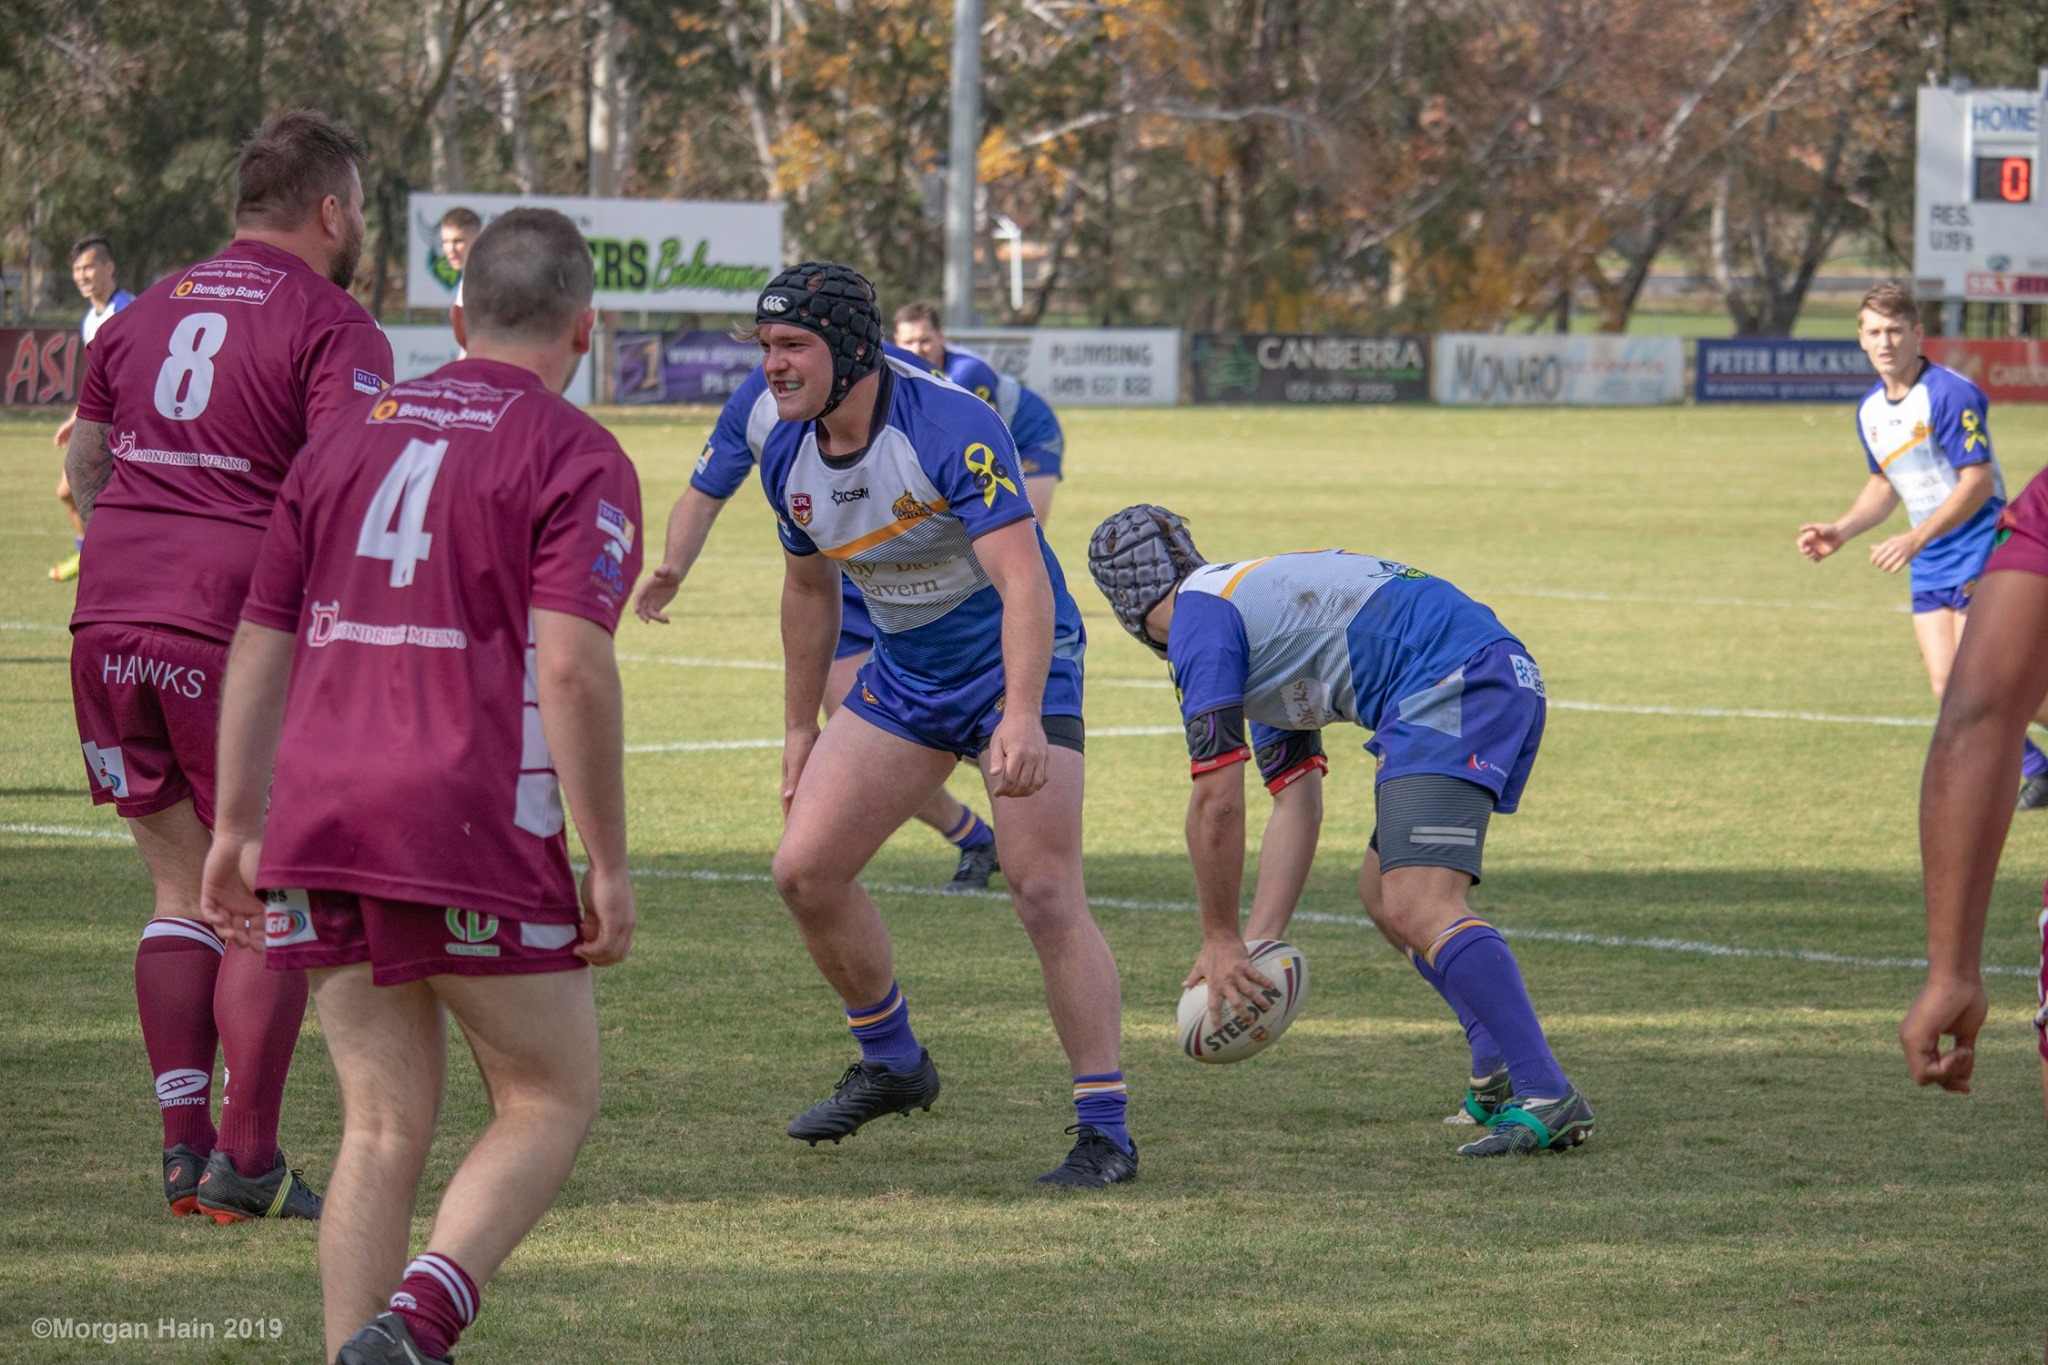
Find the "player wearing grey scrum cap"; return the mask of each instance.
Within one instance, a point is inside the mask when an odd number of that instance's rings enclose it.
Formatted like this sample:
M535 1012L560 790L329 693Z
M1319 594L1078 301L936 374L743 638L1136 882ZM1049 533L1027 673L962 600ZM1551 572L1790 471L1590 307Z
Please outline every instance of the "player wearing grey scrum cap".
M1398 563L1346 551L1314 551L1213 565L1202 559L1182 519L1163 507L1139 504L1108 517L1090 538L1090 571L1126 630L1169 663L1181 700L1194 778L1186 829L1197 885L1204 946L1185 984L1209 981L1212 1015L1227 1001L1243 1009L1254 986L1272 986L1248 961L1244 940L1282 938L1310 869L1321 821L1322 727L1345 720L1374 732L1365 747L1378 757L1377 826L1360 870L1360 894L1376 925L1456 1011L1472 1046L1472 1078L1460 1119L1485 1124L1487 1133L1458 1149L1467 1156L1490 1156L1574 1147L1592 1133L1593 1115L1552 1056L1512 954L1497 931L1472 913L1465 894L1478 881L1488 818L1514 811L1538 749L1546 712L1541 674L1523 646L1488 609L1445 582ZM1243 763L1255 757L1275 803L1264 840L1248 935L1240 930L1239 903L1244 851Z

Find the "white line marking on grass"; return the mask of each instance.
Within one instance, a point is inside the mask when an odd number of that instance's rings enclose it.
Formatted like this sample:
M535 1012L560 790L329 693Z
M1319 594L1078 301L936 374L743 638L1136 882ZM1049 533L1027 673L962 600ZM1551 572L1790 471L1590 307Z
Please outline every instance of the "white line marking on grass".
M629 745L624 749L627 754L723 751L758 749L780 749L785 741L771 738L744 739ZM1184 735L1185 729L1179 726L1129 726L1092 728L1085 731L1088 738L1097 738Z
M130 837L125 833L87 828L23 823L0 823L0 833L111 841L125 843L130 842Z
M1605 603L1701 606L1889 614L1910 614L1910 605L1902 602L1891 606L1872 606L1813 600L1784 600L1592 592L1530 588L1495 588L1487 595Z
M776 672L783 672L783 665L773 662L749 660L646 655L638 654L617 654L619 662L650 663L681 667L709 667Z
M1876 958L1793 949L1751 948L1666 937L1642 938L1535 929L1496 927L1507 939L1715 957L1725 959L1778 960L1863 969L1926 969L1925 959L1882 957ZM770 875L699 870L633 868L629 875L650 880L675 880L756 885L772 884ZM126 834L87 828L16 823L0 824L0 833L6 833L127 843ZM1139 912L1193 914L1194 904L1090 896L1091 906ZM943 897L956 903L963 895L932 887L864 882L869 892L916 897ZM1366 929L1375 928L1368 917L1299 909L1293 918L1306 922ZM1985 975L2036 978L2039 969L1988 965L1982 969ZM966 898L1000 902L1009 900L1006 892L978 891L966 893Z
M1548 705L1556 709L1609 714L1627 714L1698 718L1759 720L1838 724L1858 724L1890 727L1927 728L1934 724L1933 718L1832 714L1828 713L1737 708L1691 707L1610 704L1551 698Z
M1739 959L1778 960L1863 969L1926 969L1926 959L1858 956L1794 949L1751 948L1666 937L1640 938L1536 929L1508 928L1495 924L1504 937L1529 941ZM634 868L631 876L657 880L685 880L717 883L770 884L773 878L764 874ZM994 891L948 892L932 887L862 882L868 892L894 895L1008 902L1008 894ZM1144 901L1090 895L1090 906L1139 912L1193 914L1197 908L1191 903ZM1294 920L1376 930L1369 917L1298 909ZM2039 969L1988 965L1982 969L1986 975L2035 978Z
M23 631L68 634L70 629L66 625L41 622L7 621L0 621L0 631Z

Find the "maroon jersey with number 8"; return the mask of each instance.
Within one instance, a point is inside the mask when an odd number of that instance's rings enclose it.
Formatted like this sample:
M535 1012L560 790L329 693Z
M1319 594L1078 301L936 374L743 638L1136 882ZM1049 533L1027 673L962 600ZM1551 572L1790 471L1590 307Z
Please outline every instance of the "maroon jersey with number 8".
M242 612L247 621L297 635L262 857L262 887L327 890L481 911L516 920L568 922L578 918L559 793L538 711L532 609L576 614L614 631L640 564L638 475L613 436L524 368L467 358L350 408L314 439L287 477Z
M102 621L168 626L225 643L232 637L261 538L286 471L308 437L349 402L387 386L393 375L391 345L360 303L293 254L261 242L237 241L219 255L161 281L103 326L90 349L78 407L81 420L106 424L115 468L95 504L84 548L74 626Z

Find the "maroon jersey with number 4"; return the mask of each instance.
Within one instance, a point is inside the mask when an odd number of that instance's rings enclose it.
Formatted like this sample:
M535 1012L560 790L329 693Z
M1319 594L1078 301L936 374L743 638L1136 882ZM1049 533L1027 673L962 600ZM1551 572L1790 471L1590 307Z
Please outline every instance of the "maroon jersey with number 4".
M560 797L537 705L532 609L575 614L613 631L641 562L636 533L641 514L636 470L609 432L520 367L466 358L348 409L314 439L287 477L243 609L244 620L297 635L259 876L263 888L327 890L481 911L516 920L567 922L578 917Z
M91 347L77 410L81 420L106 424L115 464L89 524L73 624L116 622L169 626L223 642L231 639L265 526L286 471L307 437L350 401L385 388L393 376L391 346L372 318L351 296L288 251L239 239L220 254L162 281L104 324Z

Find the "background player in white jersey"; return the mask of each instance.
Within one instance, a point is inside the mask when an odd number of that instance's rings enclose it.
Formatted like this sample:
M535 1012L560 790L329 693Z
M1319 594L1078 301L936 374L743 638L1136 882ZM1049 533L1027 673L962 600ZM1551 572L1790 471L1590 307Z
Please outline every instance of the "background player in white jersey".
M743 380L724 405L693 471L690 483L668 517L663 556L636 592L634 608L642 621L668 624L664 611L695 564L716 518L754 471L769 433L780 420L762 368L758 367ZM941 786L915 815L959 849L954 875L940 890L960 894L985 889L999 866L994 833L979 815ZM840 633L824 695L826 717L837 709L874 646L875 635L861 590L848 578L842 577ZM896 352L900 358L922 364L910 351Z
M790 1123L793 1138L837 1141L876 1116L930 1106L940 1090L937 1071L911 1029L885 926L856 878L881 844L944 780L960 757L980 762L1012 900L1040 961L1052 1021L1073 1068L1077 1139L1062 1165L1038 1178L1046 1184L1094 1188L1135 1178L1138 1159L1125 1122L1125 1084L1119 1061L1120 1000L1116 962L1088 910L1080 858L1084 759L1080 669L1086 641L1077 608L1021 490L1010 435L989 405L917 366L885 358L873 287L844 266L807 263L780 274L761 295L755 316L767 380L783 420L767 438L761 480L779 519L786 569L781 613L785 652L784 835L774 862L774 880L820 970L840 997L861 1052L832 1095ZM816 720L838 626L841 568L863 588L877 633L876 649L821 735Z
M222 741L220 831L207 867L206 914L224 934L266 947L272 969L306 969L342 1093L343 1131L319 1246L327 1347L342 1365L411 1365L442 1359L478 1311L483 1287L560 1191L598 1109L599 1046L590 966L623 960L635 922L627 868L621 701L611 639L637 567L638 478L613 436L560 396L589 347L593 277L587 246L571 221L552 210L524 208L501 215L478 237L455 326L469 356L350 408L311 444L283 488L235 640ZM414 1199L433 1138L445 1071L444 1009L455 1016L484 1079L494 1117L449 1180L423 1254L406 1262ZM564 837L564 796L590 863L579 897Z
M1802 525L1795 544L1801 553L1817 563L1857 536L1883 523L1903 500L1910 528L1873 545L1869 562L1890 574L1910 566L1914 631L1934 695L1943 696L1973 593L1992 549L1998 514L2007 502L2002 473L1992 448L1986 396L1968 379L1923 357L1918 305L1908 287L1893 281L1871 289L1858 312L1858 339L1880 379L1856 410L1857 435L1866 455L1869 477L1849 509L1833 522ZM2048 807L2048 757L2030 739L2024 740L2019 809Z
M71 270L76 285L90 306L79 326L83 344L89 347L103 324L133 301L134 295L116 286L116 264L106 237L90 236L76 241L71 250ZM50 568L48 577L56 581L68 581L79 573L84 530L66 473L60 469L55 495L64 504L74 532L74 554ZM76 420L75 410L56 431L53 443L60 449L66 449Z
M1281 938L1310 870L1321 820L1322 727L1344 720L1373 731L1377 825L1359 873L1359 893L1374 922L1456 1012L1471 1044L1472 1077L1466 1110L1489 1131L1458 1150L1479 1158L1568 1148L1590 1137L1594 1116L1553 1057L1514 958L1498 931L1470 911L1466 890L1478 881L1488 819L1516 810L1543 732L1546 706L1540 670L1491 611L1445 582L1403 565L1348 551L1316 551L1211 566L1202 559L1180 518L1160 507L1140 504L1108 517L1090 538L1090 571L1127 631L1168 662L1181 701L1193 776L1185 831L1197 886L1204 946L1185 984L1209 981L1212 1020L1273 984L1250 965L1239 911L1245 840L1244 765L1255 756L1275 802L1262 847L1250 938Z
M1028 495L1041 525L1048 522L1057 485L1063 480L1064 436L1056 416L1046 400L1014 378L996 370L980 355L950 343L942 328L939 309L929 301L917 300L899 307L892 318L895 344L921 358L950 379L996 407L1014 439Z

